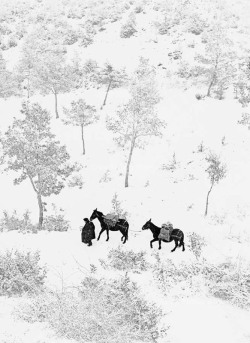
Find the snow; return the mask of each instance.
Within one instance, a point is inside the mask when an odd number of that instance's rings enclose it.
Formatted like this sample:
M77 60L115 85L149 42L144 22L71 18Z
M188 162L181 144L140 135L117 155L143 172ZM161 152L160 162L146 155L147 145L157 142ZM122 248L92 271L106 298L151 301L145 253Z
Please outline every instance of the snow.
M247 265L250 261L250 204L247 192L250 188L250 134L247 128L237 123L243 111L247 112L250 108L242 108L232 95L221 101L207 98L198 101L194 95L201 90L192 86L185 91L173 80L166 79L160 71L158 75L162 99L158 107L160 117L168 123L161 138L151 138L143 150L135 150L132 160L128 188L124 188L125 169L128 151L117 147L112 138L112 134L106 130L105 123L107 115L114 115L118 106L127 101L128 93L126 89L111 90L105 108L100 110L105 94L105 88L80 91L58 96L59 112L63 119L63 106L69 106L71 101L83 96L91 105L95 105L100 116L99 122L85 129L86 156L82 156L80 129L66 125L55 119L53 95L32 97L52 113L52 129L61 143L66 145L72 159L82 164L81 174L84 184L82 189L66 187L59 195L45 199L49 206L54 203L65 211L65 216L70 222L71 230L65 233L43 232L36 234L0 233L0 254L8 250L41 251L41 263L48 268L47 286L53 289L76 286L90 271L90 265L97 265L99 273L112 276L112 272L102 271L99 259L105 259L109 251L121 245L119 232L110 232L110 240L106 243L106 233L90 248L80 243L80 229L84 217L89 217L95 208L106 214L112 210L111 201L115 193L127 214L130 227L129 239L123 248L146 252L147 260L152 261L159 245L155 241L153 250L148 246L153 234L147 231L141 232L142 225L151 218L153 223L159 226L166 221L170 221L184 232L186 237L188 233L196 232L205 238L207 245L204 249L204 256L210 263L218 263L228 260L234 262L240 259ZM165 298L156 287L149 271L143 280L135 275L148 297L160 304L167 313L166 321L170 328L162 343L210 342L245 343L250 341L249 312L203 294L189 295L181 299ZM83 61L91 57L101 64L110 61L117 68L125 66L129 74L135 69L140 56L148 57L155 67L161 62L171 71L178 67L177 61L169 61L168 54L170 50L183 49L186 58L191 60L196 49L186 49L187 42L192 38L189 34L178 46L171 44L172 37L158 35L156 43L152 13L137 15L139 33L129 39L119 39L121 22L109 24L106 30L97 35L93 44L86 48L81 56ZM50 330L39 323L29 324L13 318L12 311L19 303L18 299L0 297L0 342L36 343L41 342L69 343L69 340L57 339ZM0 184L0 214L6 209L10 214L15 208L20 216L27 208L31 213L31 219L35 222L38 216L36 197L28 180L17 186L13 185L14 172L5 172L1 165ZM204 217L206 195L210 185L205 171L206 166L205 155L210 151L215 151L227 166L227 175L213 190L210 198L208 219ZM22 99L12 98L6 100L0 99L0 116L1 132L7 130L14 117L19 117ZM179 249L171 255L172 243L163 245L159 255L163 261L169 258L178 265L184 261L193 261L194 257L188 248L184 253ZM17 54L10 50L3 55L8 61L8 68L12 68L17 60ZM163 170L162 166L171 162L174 153L178 167L174 172ZM203 142L205 153L198 153L198 147ZM101 181L108 171L111 180ZM95 221L97 234L100 229L99 223ZM221 143L225 136L225 145Z

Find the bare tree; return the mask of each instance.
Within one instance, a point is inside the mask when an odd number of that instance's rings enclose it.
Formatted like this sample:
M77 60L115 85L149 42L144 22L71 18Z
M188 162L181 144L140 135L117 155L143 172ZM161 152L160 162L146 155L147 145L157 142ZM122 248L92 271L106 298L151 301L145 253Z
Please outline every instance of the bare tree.
M210 153L208 157L206 157L206 161L210 164L206 170L209 176L210 182L210 188L207 194L206 203L205 216L207 215L208 211L209 196L215 184L217 183L226 176L226 167L220 160L218 156L214 153Z

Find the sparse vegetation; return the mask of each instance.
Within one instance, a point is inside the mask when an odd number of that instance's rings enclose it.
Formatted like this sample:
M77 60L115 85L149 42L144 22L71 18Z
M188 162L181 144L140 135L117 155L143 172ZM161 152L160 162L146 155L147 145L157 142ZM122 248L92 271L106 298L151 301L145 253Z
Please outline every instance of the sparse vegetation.
M92 275L84 279L76 294L66 292L59 294L44 294L39 297L34 299L32 303L20 312L21 317L29 322L40 321L48 322L53 329L60 335L81 342L92 342L96 341L100 342L127 343L137 340L144 342L151 342L153 338L157 338L160 334L158 330L157 325L162 314L155 304L151 304L144 300L138 287L126 276L117 280L109 281L102 279L98 279Z

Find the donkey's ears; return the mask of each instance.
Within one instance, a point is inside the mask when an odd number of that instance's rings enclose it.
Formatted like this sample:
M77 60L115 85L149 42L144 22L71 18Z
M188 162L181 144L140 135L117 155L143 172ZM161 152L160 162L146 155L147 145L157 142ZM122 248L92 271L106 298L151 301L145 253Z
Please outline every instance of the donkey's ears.
M97 211L97 208L94 210Z
M150 223L151 221L151 217L149 221Z

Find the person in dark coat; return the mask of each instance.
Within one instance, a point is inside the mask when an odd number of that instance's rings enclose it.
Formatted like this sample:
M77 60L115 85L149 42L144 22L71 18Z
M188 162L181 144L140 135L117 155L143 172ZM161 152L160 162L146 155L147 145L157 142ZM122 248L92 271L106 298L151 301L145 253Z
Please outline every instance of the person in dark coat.
M81 238L83 243L87 244L89 246L93 245L92 244L92 239L95 239L95 227L93 223L88 218L84 218L85 225L84 226L82 229Z

